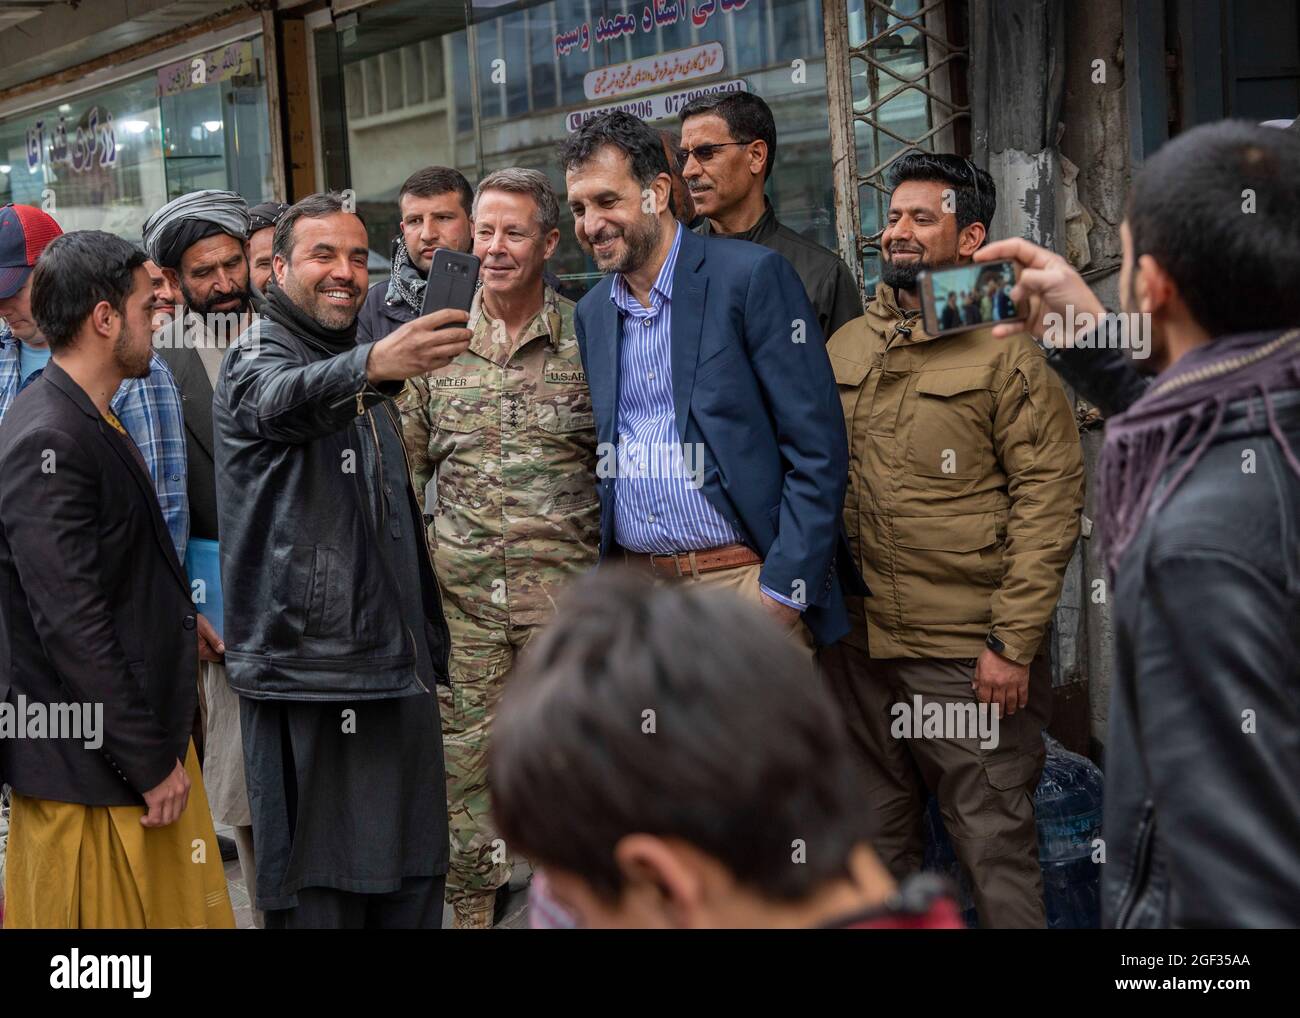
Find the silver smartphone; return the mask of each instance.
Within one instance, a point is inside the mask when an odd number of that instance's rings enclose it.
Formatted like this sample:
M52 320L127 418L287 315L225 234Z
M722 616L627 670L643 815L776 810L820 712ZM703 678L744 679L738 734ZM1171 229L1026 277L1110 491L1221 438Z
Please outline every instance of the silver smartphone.
M956 333L1004 321L1024 320L1025 314L1012 298L1011 291L1016 279L1016 264L1009 260L973 263L920 272L917 279L926 333L933 336Z

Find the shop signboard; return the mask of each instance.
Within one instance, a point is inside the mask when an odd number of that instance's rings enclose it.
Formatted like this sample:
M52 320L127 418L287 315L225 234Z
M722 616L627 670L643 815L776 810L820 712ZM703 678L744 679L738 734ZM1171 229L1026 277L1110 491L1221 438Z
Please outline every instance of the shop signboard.
M651 121L676 116L685 105L703 95L719 92L748 91L747 85L743 79L734 79L679 91L635 98L624 102L570 112L566 118L566 128L569 133L576 131L583 123L600 114L617 110L629 113L645 121Z
M631 60L592 70L584 76L584 93L589 100L601 100L650 90L692 79L705 77L719 73L724 69L725 59L723 46L716 41L700 45Z
M573 52L588 52L593 42L600 44L613 41L637 32L650 33L658 27L666 27L688 21L697 29L703 29L715 14L736 12L745 8L751 0L702 0L693 4L686 0L652 0L644 5L639 19L634 11L622 12L580 23L554 36L555 55L562 58Z
M253 40L243 40L164 66L157 71L157 84L159 97L173 96L192 89L200 88L236 77L255 73Z
M112 113L97 106L91 107L70 134L67 115L60 114L56 123L48 124L44 118L38 119L26 130L26 155L28 170L34 173L43 163L49 167L67 166L79 174L94 166L112 167L116 164L118 148Z

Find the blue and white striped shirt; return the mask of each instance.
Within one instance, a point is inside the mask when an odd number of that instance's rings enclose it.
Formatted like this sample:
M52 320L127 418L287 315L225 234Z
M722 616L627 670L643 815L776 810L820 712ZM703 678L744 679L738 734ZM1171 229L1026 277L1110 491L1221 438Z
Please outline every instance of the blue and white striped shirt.
M660 554L712 548L743 541L739 534L708 501L688 471L676 427L670 362L671 342L672 276L680 247L682 226L678 224L674 242L650 292L651 307L645 308L631 292L621 274L614 276L610 298L623 315L618 402L618 471L615 483L615 539L619 545L632 552Z
M618 413L618 450L614 505L615 542L631 552L661 554L707 549L745 541L743 537L717 510L701 491L702 450L686 455L676 430L671 371L671 326L673 273L681 244L682 226L677 224L674 242L650 292L648 309L632 294L621 274L615 275L609 297L622 314L623 328L619 370ZM769 596L791 607L804 607L764 587Z

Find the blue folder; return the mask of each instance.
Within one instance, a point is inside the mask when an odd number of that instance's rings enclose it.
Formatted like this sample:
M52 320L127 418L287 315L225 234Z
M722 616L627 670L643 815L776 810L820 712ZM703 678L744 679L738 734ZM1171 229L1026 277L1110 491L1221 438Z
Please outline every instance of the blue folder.
M208 619L218 635L224 640L223 625L223 597L222 593L218 541L192 538L188 541L185 564L187 574L190 580L192 596L197 610Z

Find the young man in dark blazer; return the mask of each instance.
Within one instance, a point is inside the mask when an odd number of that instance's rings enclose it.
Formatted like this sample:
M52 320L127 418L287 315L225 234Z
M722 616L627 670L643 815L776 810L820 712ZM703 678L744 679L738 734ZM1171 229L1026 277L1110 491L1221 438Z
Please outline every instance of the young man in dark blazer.
M623 560L663 580L685 579L733 588L804 643L833 644L848 628L842 594L863 592L843 541L840 515L846 482L847 444L839 398L815 312L793 267L777 253L746 241L699 238L674 220L669 201L672 179L660 138L650 127L627 113L615 112L594 118L567 139L560 151L577 238L607 275L576 307L575 328L587 374L598 437L602 561Z
M41 377L18 396L0 428L0 659L0 749L0 771L14 788L6 876L6 927L233 927L233 916L191 736L196 708L197 618L187 582L142 457L109 406L123 379L149 374L154 293L142 251L105 232L69 233L51 242L35 269L31 307L53 356ZM46 718L40 737L8 723L18 716Z

